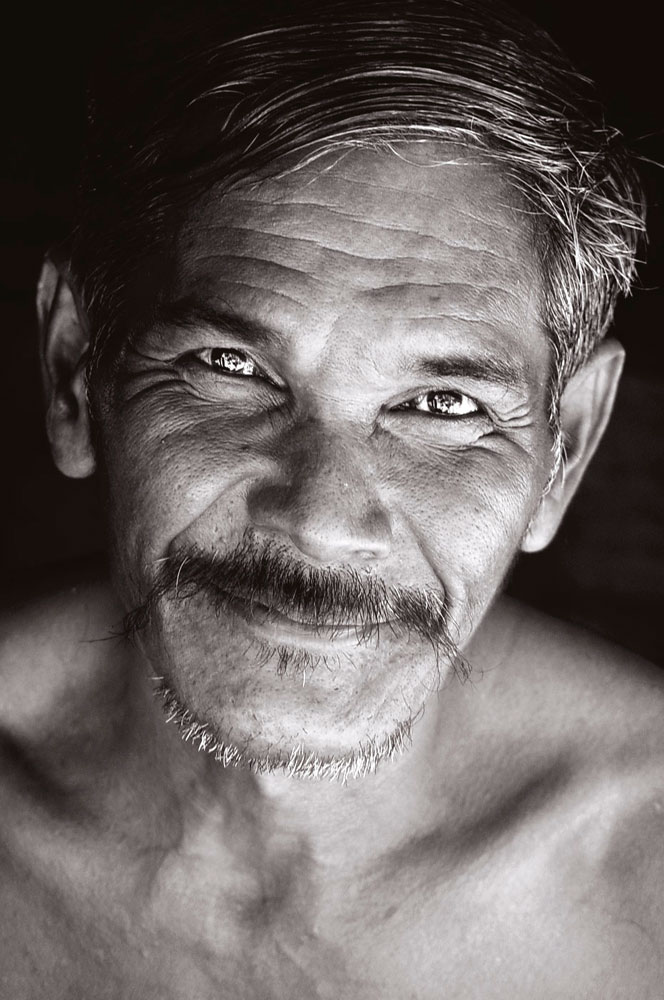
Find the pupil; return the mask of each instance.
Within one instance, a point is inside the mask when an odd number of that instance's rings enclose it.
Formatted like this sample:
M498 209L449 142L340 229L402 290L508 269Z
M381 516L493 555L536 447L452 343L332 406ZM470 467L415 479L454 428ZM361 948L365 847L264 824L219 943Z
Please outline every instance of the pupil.
M428 407L431 412L443 413L448 414L457 400L450 393L437 392L430 397L428 401Z
M212 362L219 367L227 371L233 372L244 371L247 365L247 359L236 351L229 351L221 349L215 349L212 353L211 358Z

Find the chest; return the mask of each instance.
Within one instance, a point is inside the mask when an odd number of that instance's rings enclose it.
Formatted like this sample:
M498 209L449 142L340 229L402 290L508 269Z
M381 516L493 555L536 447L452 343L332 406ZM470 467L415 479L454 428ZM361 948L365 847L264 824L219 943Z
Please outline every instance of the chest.
M188 900L175 893L151 906L125 895L121 900L109 885L78 899L25 873L4 869L2 881L2 922L0 956L1 993L22 1000L92 996L101 1000L282 1000L286 997L322 1000L435 1000L513 1000L567 996L604 997L616 974L606 953L593 953L594 943L574 921L571 910L558 924L533 892L521 892L507 874L448 882L444 893L433 878L402 876L388 885L373 885L371 899L360 891L318 928L306 919L296 899L280 908L267 900L242 913L231 893L214 907L201 897L198 916Z

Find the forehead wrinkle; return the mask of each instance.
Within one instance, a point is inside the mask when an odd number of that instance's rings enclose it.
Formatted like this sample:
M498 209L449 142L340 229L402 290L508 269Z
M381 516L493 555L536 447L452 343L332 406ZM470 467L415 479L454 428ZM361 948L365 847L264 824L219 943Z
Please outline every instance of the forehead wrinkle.
M210 302L214 308L216 300L220 300L224 307L240 315L246 312L273 313L277 299L286 305L285 315L280 318L280 323L290 326L299 321L288 310L288 306L295 306L299 312L312 315L318 313L318 308L330 300L329 291L335 288L334 283L326 281L299 269L288 269L290 273L289 288L284 283L277 285L270 280L270 273L273 269L280 269L280 265L272 261L253 262L268 268L268 274L262 274L261 266L253 267L246 279L241 274L225 271L222 275L206 272L197 275L189 287L200 296L203 303ZM239 290L246 289L251 293L260 292L266 294L263 310L254 301L248 304L244 301L234 305L225 298L225 291L230 292L231 287ZM312 294L307 295L309 281L318 288L319 295L312 288ZM321 295L319 290L324 288L325 292Z
M331 173L343 186L364 188L379 195L385 190L403 195L410 193L413 177L405 177L402 183L391 183L388 176L407 173L413 166L427 182L438 172L439 188L445 193L450 184L450 179L467 181L470 175L479 176L485 184L488 178L495 189L511 195L514 202L520 200L519 193L494 160L477 158L477 151L472 151L472 156L417 163L402 157L374 151L374 165L378 167L388 167L388 171L382 170L375 181L368 174L372 164L367 165L366 157L373 155L371 150L360 149L348 152L326 168L307 167L276 178L267 178L249 186L236 188L232 195L242 197L246 194L249 198L267 204L283 201L300 202L300 193L305 192L314 200L320 188L319 181ZM423 190L423 186L419 184L416 196L439 203L441 199L437 192ZM360 157L360 166L348 172L353 156ZM510 209L514 205L504 205Z
M508 336L524 305L529 313L536 298L532 294L524 298L507 288L493 284L479 286L475 283L444 281L433 284L419 282L401 283L364 288L344 288L343 310L358 308L371 320L386 318L392 323L396 321L406 328L416 325L433 327L429 334L435 336L446 329L449 334L454 327L472 325L492 335ZM240 274L226 272L220 279L216 273L197 275L192 287L201 293L201 302L223 298L224 289L230 286L252 292L259 290L266 293L266 313L273 311L276 298L294 307L300 315L280 318L289 326L307 321L307 316L316 315L332 303L336 313L342 301L338 293L331 301L327 295L308 294L308 277L317 289L338 289L340 282L324 281L297 269L289 268L267 261L265 274L261 274L263 268L250 266L247 280ZM289 288L283 283L276 287L271 278L273 269L290 275ZM431 311L426 311L426 299L431 300ZM216 255L208 255L215 262L220 258Z
M259 260L251 253L214 253L196 254L195 264L204 264L211 261L216 263L225 261L238 263L239 261L256 264L266 263L271 267L289 277L294 276L298 278L304 277L323 286L329 286L331 282L300 267L283 263L270 258ZM193 287L209 284L211 280L218 281L220 276L207 272L195 275L192 283ZM228 280L224 271L223 280Z
M438 322L444 335L446 322L454 339L473 329L480 336L512 340L511 329L531 324L537 315L538 285L534 260L524 236L528 227L509 223L505 179L482 170L453 171L434 174L418 165L416 174L407 165L392 174L388 167L376 181L363 176L349 178L347 169L320 175L305 189L277 181L264 182L259 193L239 191L202 202L188 225L189 246L202 252L189 266L210 269L205 279L211 290L229 288L229 298L240 310L269 320L272 308L279 326L293 331L319 311L325 327L332 328L350 309L364 311L367 322L388 317L403 327L428 313L431 294L431 323ZM431 235L427 230L438 215L439 221ZM279 297L284 304L285 315L279 317ZM209 253L217 241L219 252Z
M273 245L282 245L284 250L292 255L294 246L302 244L308 251L312 246L318 251L326 251L353 261L360 260L386 262L407 260L418 262L419 258L408 257L386 258L382 255L367 255L326 243L315 237L280 233L252 227L234 227L220 226L221 231L232 228L236 231L241 231L253 236L269 238ZM234 249L232 255L253 260L257 262L263 261L278 264L282 263L265 255L266 247L264 243L260 247L261 252L264 256L258 257L249 248L247 253L243 254ZM219 255L211 252L208 256L212 259ZM203 259L204 254L196 255L198 259Z
M440 226L428 232L432 212L417 211L417 199L424 197L419 189L415 197L415 212L405 211L401 203L385 212L381 203L366 206L351 189L349 202L356 207L348 212L343 195L335 186L331 192L323 190L321 201L312 201L311 188L307 188L307 198L290 199L280 186L273 196L279 199L276 205L241 197L234 193L212 205L212 210L219 212L222 200L226 209L219 224L205 222L199 209L197 227L203 241L206 234L218 233L220 240L232 243L237 256L252 256L251 250L241 245L244 239L249 248L263 238L257 256L281 262L297 253L301 260L300 271L320 280L311 269L324 270L309 249L314 248L316 254L334 253L351 262L361 261L384 262L391 266L408 265L439 268L454 264L472 274L481 271L488 261L512 261L524 271L523 227L498 225L491 216L496 203L490 201L481 217L464 210L452 191L452 203L434 199L441 208ZM396 192L403 201L409 194L402 188L388 184L374 186L377 192ZM459 219L471 219L475 232L464 232ZM506 244L496 250L492 234ZM359 281L360 285L371 285L373 281Z
M531 302L530 295L525 296L505 285L448 280L444 279L434 284L426 282L400 282L390 283L363 290L359 293L362 299L368 299L372 305L392 310L395 304L402 306L409 300L415 300L413 304L414 308L422 309L426 298L434 307L443 311L418 314L408 317L409 319L428 318L451 318L472 322L481 321L475 314L475 310L483 312L488 307L487 314L494 318L492 308L503 311L503 300L509 300L509 306L515 304L520 308L526 301ZM472 305L473 310L472 314L459 308L459 304L465 301Z
M218 252L190 254L189 269L200 262L233 261L244 261L258 270L264 266L277 268L294 279L314 282L322 288L335 289L341 282L346 291L349 279L358 290L370 292L376 287L376 281L382 279L381 288L431 287L437 289L455 284L453 273L460 270L467 275L470 267L477 272L480 281L481 262L472 263L454 252L447 261L427 255L422 257L407 254L386 256L383 252L368 255L364 252L356 252L320 242L316 239L290 235L274 234L260 230L247 230L247 234L267 237L256 250L250 247L234 248L230 253ZM429 280L403 280L403 267L420 272L422 277L429 276ZM284 263L284 259L292 259L295 252L300 259L296 263ZM209 281L217 279L217 275L206 273L204 280ZM469 289L475 289L476 283L465 282ZM227 281L227 273L221 273L218 279ZM436 246L439 250L445 243L436 240ZM392 273L396 274L393 281L385 281ZM332 275L337 266L342 272L338 275ZM509 275L507 280L514 282L514 275ZM363 263L370 269L362 272ZM376 268L380 268L382 273L376 275ZM446 276L445 271L452 271L452 275ZM194 281L201 280L194 275Z
M234 286L240 288L245 288L252 292L257 291L263 291L268 293L271 298L278 299L302 309L309 309L309 303L305 303L293 296L283 291L256 283L251 283L232 278L225 276L222 283L225 286Z
M307 170L305 183L293 184L293 176L266 180L248 190L237 189L230 197L246 204L256 203L274 208L289 204L326 208L343 214L348 199L343 197L344 192L352 193L358 189L363 189L370 194L361 201L373 210L384 208L384 194L397 194L402 206L410 201L433 204L444 217L452 210L457 216L512 235L530 237L531 229L520 210L524 198L493 163L475 160L418 164L382 155L382 166L388 165L389 171L383 170L376 181L366 177L366 169L349 175L346 171L348 158L333 165L333 170L321 170L312 176ZM479 182L474 187L474 203L482 204L483 214L479 217L470 206L463 206L463 197L475 177ZM423 184L413 185L413 178L405 175L401 184L391 182L390 177L394 173L403 173L413 167L422 172ZM332 194L317 182L324 181L328 173L333 173L336 189ZM465 186L461 199L454 196L456 181ZM436 182L437 190L426 189L432 177ZM432 215L427 208L424 218L429 219ZM436 167L441 174L435 178Z
M268 219L260 209L255 220L251 218L251 211L247 211L243 224L229 220L222 223L205 225L196 227L199 232L243 233L315 243L325 249L338 249L338 238L334 244L321 241L319 234L329 228L324 224L331 218L345 223L338 236L346 242L353 231L383 234L392 236L401 235L411 243L415 240L420 241L423 249L431 245L453 251L466 251L473 254L486 254L502 261L506 256L514 257L523 249L524 237L512 227L493 225L484 219L460 212L457 207L441 212L440 226L434 226L431 231L425 231L414 215L404 214L403 224L391 217L370 217L327 204L296 203L298 208L320 209L322 224L310 216L302 218L295 217L287 210L293 207L292 202L282 205L272 206L275 210ZM497 230L501 235L506 233L513 237L510 246L503 246L501 250L494 249L482 238L477 243L468 238L454 238L440 232L458 216L469 218L480 228ZM307 230L307 236L297 230Z
M432 233L423 233L420 229L407 225L388 225L382 222L360 217L356 213L347 211L342 207L322 202L293 201L288 203L297 205L306 208L320 208L327 214L355 222L359 225L397 232L411 233L424 239L437 239ZM517 227L508 226L497 221L480 217L455 205L454 212L455 216L469 219L473 222L487 228L498 230L502 234L507 233L518 238ZM447 238L444 241L445 245L456 248L491 254L502 258L505 254L492 250L483 243L476 244L462 240L454 240ZM451 213L448 205L443 209L448 218ZM434 199L440 207L441 203L439 199ZM393 189L398 193L404 193L399 189ZM385 187L383 190L392 190ZM418 198L423 197L418 194Z
M313 246L320 250L332 252L353 259L361 259L392 262L390 261L433 262L434 259L414 257L410 255L404 255L385 257L383 253L368 254L364 251L356 251L342 248L336 243L325 242L320 235L303 235L293 232L286 233L252 226L245 227L222 224L218 227L222 232L242 232L251 236L268 237L273 241L281 241L291 244L291 253L293 244L302 244L307 247ZM438 246L455 246L433 236L421 233L416 230L384 225L379 223L362 220L354 220L360 230L376 230L382 233L402 233L426 241L434 242ZM345 227L342 236L343 240L348 240L350 227ZM471 251L475 252L474 248L470 247Z

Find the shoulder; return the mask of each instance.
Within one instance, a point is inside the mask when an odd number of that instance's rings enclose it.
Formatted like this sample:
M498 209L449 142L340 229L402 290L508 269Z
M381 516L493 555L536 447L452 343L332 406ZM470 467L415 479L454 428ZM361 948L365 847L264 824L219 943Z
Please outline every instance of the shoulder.
M0 704L0 729L13 731L38 725L52 714L60 701L80 684L85 686L101 671L113 653L120 630L122 614L108 583L99 580L73 584L65 581L48 592L37 597L16 600L0 614L0 683L3 689Z
M664 965L664 758L661 735L647 723L625 739L617 738L613 745L601 732L595 746L584 747L551 831L553 849L550 854L551 896L557 903L555 911L564 915L567 966L580 978L592 970L592 982L605 988L596 994L589 990L588 996L660 997Z
M664 670L587 630L550 617L511 600L503 600L485 627L486 636L480 649L478 693L485 689L484 703L485 725L490 727L493 720L501 720L501 732L522 732L524 744L538 747L538 756L573 761L573 774L595 778L599 785L611 776L629 783L636 781L656 790L659 776L664 776Z
M584 628L556 619L510 600L502 603L500 612L507 624L512 666L509 679L520 688L528 688L545 701L554 728L571 717L580 723L585 719L594 739L605 735L614 746L638 732L642 737L644 726L656 737L664 732L664 669Z
M569 920L577 922L579 942L585 938L619 982L631 975L635 984L664 974L664 670L591 633L521 608L516 628L519 639L518 684L531 687L530 707L535 711L534 698L546 707L540 715L552 746L557 746L570 771L552 831L553 869L559 874L558 886L572 904Z
M517 694L521 712L525 715L536 715L542 740L572 763L572 773L588 792L593 788L608 810L608 799L627 808L642 801L652 802L653 815L660 815L657 806L661 797L664 810L664 670L586 630L519 606L516 614L511 674L508 692Z

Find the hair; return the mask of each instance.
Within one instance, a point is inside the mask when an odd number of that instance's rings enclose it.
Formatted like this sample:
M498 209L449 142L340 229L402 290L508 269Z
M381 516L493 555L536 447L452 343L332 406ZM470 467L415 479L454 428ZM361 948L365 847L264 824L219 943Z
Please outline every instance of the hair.
M219 3L160 14L140 30L127 28L130 40L114 38L92 77L87 152L80 190L80 208L71 243L70 267L91 327L90 377L104 364L166 282L169 248L186 209L215 184L224 192L288 164L292 170L328 153L356 147L395 149L404 141L438 140L475 151L498 168L517 191L532 232L542 274L542 317L552 345L552 418L565 381L584 363L605 333L619 295L630 290L644 232L643 192L619 132L606 126L591 83L577 73L549 36L520 14L492 0L297 0L262 11L255 2L243 0L238 13Z

